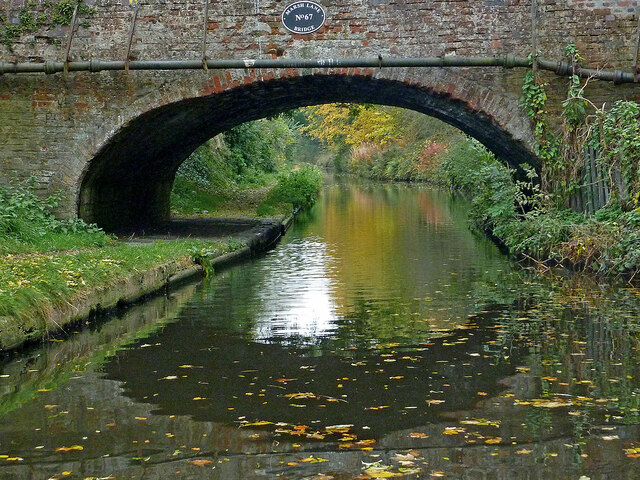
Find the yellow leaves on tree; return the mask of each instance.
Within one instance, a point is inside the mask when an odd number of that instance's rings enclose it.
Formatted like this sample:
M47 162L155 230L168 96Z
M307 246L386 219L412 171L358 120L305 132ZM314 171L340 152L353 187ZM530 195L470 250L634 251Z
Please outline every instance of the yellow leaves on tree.
M331 149L336 150L345 144L355 149L367 145L386 146L397 138L399 134L399 128L397 119L393 111L379 106L354 104L326 104L302 109L309 119L309 124L301 129L306 134L323 142Z

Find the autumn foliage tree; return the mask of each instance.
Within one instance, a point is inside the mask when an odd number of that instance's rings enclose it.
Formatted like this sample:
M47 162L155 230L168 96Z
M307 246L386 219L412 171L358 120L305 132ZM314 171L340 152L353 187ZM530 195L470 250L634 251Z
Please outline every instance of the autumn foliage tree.
M308 135L319 140L327 145L331 150L337 150L346 145L354 149L370 144L382 147L387 146L399 136L399 128L397 116L392 112L378 106L366 104L353 104L335 103L308 107L303 110L308 119L308 125L302 127L302 131Z

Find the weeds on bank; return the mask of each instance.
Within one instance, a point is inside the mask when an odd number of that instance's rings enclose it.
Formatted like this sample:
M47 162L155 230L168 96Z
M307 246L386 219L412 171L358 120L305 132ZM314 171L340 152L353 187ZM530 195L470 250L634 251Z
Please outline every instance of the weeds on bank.
M52 213L62 198L58 193L41 201L36 195L33 181L0 188L0 319L19 319L23 321L22 326L26 330L40 328L39 322L47 312L71 303L77 296L96 288L107 286L134 273L176 260L187 258L197 259L193 251L206 251L216 255L232 250L235 245L192 240L169 242L159 242L149 245L130 245L116 242L114 238L93 225L89 225L81 220L58 220Z
M157 242L150 245L135 245L119 244L73 252L34 253L26 255L4 255L0 264L0 316L29 320L36 310L42 317L47 311L67 304L76 296L94 289L108 286L135 273L174 261L187 258L198 259L194 252L207 252L207 256L216 256L229 250L227 245L195 240L181 240L183 241ZM206 257L201 253L200 258Z
M276 185L270 192L265 201L260 204L257 209L257 215L262 216L274 215L281 213L291 213L296 210L302 208L307 208L313 205L317 199L321 189L323 180L322 173L317 167L309 165L303 165L300 169L285 173L280 176Z
M0 188L0 254L9 254L79 249L83 248L102 247L110 243L113 239L95 226L87 224L80 219L62 220L56 219L52 210L57 207L61 199L61 193L50 196L44 200L40 200L35 193L35 185L33 181L28 181L11 186Z

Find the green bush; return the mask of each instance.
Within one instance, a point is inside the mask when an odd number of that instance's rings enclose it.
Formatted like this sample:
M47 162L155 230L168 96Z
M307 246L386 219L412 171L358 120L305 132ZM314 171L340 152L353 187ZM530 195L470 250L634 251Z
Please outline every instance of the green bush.
M277 185L273 188L265 201L258 208L258 215L270 215L278 212L278 206L286 205L291 207L291 209L306 208L314 204L319 194L322 184L323 179L321 171L317 167L309 165L304 165L300 169L289 172L280 176Z
M87 224L81 219L60 220L55 218L53 211L61 199L61 194L52 195L42 201L36 194L33 182L24 182L12 186L0 188L0 252L6 253L21 252L36 250L53 250L79 248L89 246L100 246L105 245L109 237L96 226Z

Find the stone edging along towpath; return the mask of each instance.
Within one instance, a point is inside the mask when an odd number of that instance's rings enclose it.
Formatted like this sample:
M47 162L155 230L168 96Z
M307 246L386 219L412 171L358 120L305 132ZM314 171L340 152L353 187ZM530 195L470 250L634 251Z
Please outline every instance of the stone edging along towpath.
M0 343L0 353L19 348L29 342L37 341L44 338L47 334L60 331L63 327L78 323L95 315L101 315L114 311L118 308L135 303L183 283L196 280L204 276L204 271L201 265L196 265L190 257L185 256L153 268L135 273L110 285L79 294L65 306L47 312L40 328L25 332L9 317L0 317L0 331L2 335ZM211 263L215 270L228 267L254 256L271 248L285 233L293 222L295 214L281 221L262 221L252 235L244 238L248 246L212 259Z

